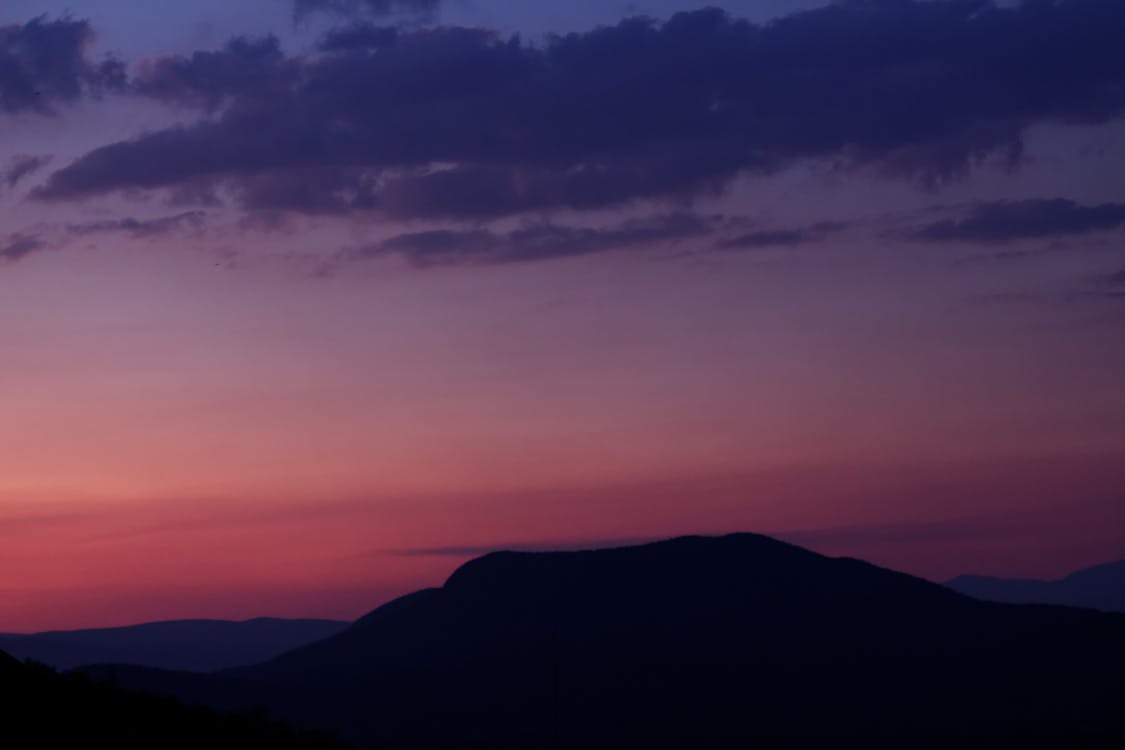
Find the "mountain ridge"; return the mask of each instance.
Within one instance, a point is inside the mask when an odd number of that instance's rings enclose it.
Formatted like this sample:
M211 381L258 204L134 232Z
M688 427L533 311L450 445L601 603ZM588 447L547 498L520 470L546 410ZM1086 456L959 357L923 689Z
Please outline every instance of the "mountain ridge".
M319 619L293 619L261 617L237 621L213 619L188 619L153 622L127 626L70 630L56 630L27 634L0 634L0 648L20 659L32 659L62 670L100 663L130 664L168 669L205 672L260 662L301 645L333 635L348 626L348 622Z
M1117 747L1125 737L1125 720L1117 709L1125 700L1125 616L1043 605L1016 606L978 601L937 584L850 558L831 558L758 534L688 537L637 546L588 551L492 553L465 563L438 588L416 592L379 607L336 636L285 653L263 663L190 678L156 671L102 670L122 682L225 708L265 705L271 714L305 728L330 729L361 746L394 748L659 747L775 745L789 747L988 747L1004 744Z
M1009 578L981 575L961 575L947 581L945 585L951 589L982 600L1020 604L1038 603L1090 608L1103 611L1125 613L1125 559L1101 564L1078 570L1057 579L1039 579Z

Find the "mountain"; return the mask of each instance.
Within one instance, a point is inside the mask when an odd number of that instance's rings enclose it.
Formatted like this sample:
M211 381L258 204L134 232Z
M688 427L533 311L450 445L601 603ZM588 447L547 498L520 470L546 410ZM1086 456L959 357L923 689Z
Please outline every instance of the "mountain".
M1058 580L1007 579L975 575L962 575L947 582L947 586L961 593L977 598L991 601L1015 603L1040 603L1073 606L1125 613L1125 560L1092 567L1078 571Z
M275 748L279 750L341 750L344 746L329 737L296 732L253 713L223 714L197 707L188 707L174 700L148 695L131 694L106 684L97 684L79 674L60 675L44 665L22 663L0 651L0 743L9 748L59 748L106 747L121 750L220 748Z
M213 620L190 620L159 622L116 628L47 632L25 635L0 635L0 649L19 659L32 659L63 670L90 664L129 664L185 671L212 671L261 662L300 646L334 635L348 626L346 622L328 620L259 618L241 622Z
M439 588L420 591L380 607L337 635L260 664L205 676L126 668L97 670L126 684L232 709L258 704L300 726L331 729L362 746L386 748L927 747L1125 747L1125 616L1062 607L1005 605L978 601L932 583L849 558L830 558L762 536L743 534L714 538L688 537L634 547L592 551L490 554L464 564Z

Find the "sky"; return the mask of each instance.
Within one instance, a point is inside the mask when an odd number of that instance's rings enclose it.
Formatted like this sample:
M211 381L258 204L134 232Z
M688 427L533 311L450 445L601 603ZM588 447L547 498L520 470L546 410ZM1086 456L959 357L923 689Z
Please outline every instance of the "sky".
M518 2L511 0L6 1L0 7L0 632L103 626L185 617L358 616L396 595L439 583L464 560L489 550L603 546L685 534L754 531L941 581L961 573L1049 577L1125 556L1125 47L1125 6L1116 0L880 0L876 2Z

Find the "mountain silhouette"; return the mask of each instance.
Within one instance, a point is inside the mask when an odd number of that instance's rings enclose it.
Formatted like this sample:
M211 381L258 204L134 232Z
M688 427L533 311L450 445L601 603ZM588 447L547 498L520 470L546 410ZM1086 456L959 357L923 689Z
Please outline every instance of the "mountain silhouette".
M128 685L230 709L259 704L300 726L333 730L362 746L387 748L768 747L1125 747L1125 616L1062 607L1009 605L977 601L936 584L850 558L829 558L767 537L741 534L715 538L689 537L627 548L575 552L493 553L464 564L441 587L417 592L378 608L339 634L257 665L205 676L131 668L96 670Z
M1125 613L1125 559L1077 571L1059 580L1009 579L976 575L963 575L948 581L947 586L964 594L989 601L1016 603L1040 603L1082 607Z
M81 674L60 675L45 665L20 662L0 650L0 743L9 748L59 748L104 747L116 750L149 750L154 747L175 750L194 750L198 748L273 748L289 750L341 750L344 746L327 736L299 733L254 713L224 714L198 707L188 707L172 699L126 692L107 684L97 684Z
M31 659L64 670L84 665L101 664L130 664L174 670L206 672L261 662L302 645L334 635L347 627L349 623L331 620L258 618L240 622L213 620L188 620L157 622L126 627L47 632L25 635L0 635L0 649L19 659Z

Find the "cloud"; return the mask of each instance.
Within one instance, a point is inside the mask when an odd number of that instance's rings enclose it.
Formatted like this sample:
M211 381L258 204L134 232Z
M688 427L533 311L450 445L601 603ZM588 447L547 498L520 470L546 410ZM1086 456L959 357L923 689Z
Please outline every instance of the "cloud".
M93 31L87 22L66 18L51 20L40 17L23 24L0 25L0 113L15 114L26 112L45 114L53 113L55 104L76 101L85 94L122 87L124 81L124 66L112 58L96 64L86 59L86 52L93 40Z
M862 525L785 531L774 534L777 538L794 544L816 548L822 546L861 546L891 544L912 545L994 535L1000 527L994 522L978 519L957 520L911 523Z
M241 97L245 98L278 96L294 83L299 67L296 62L286 59L275 36L256 39L241 37L233 38L219 51L198 51L189 56L162 57L140 63L131 85L135 93L185 106L193 106L213 110L230 98Z
M808 227L796 229L764 230L753 231L721 242L718 247L730 249L752 249L783 246L793 246L821 241L829 234L843 229L845 225L838 222L821 222Z
M326 34L319 47L322 51L334 52L377 49L392 44L398 39L399 31L397 27L375 25L368 22L357 22L346 26L332 29Z
M825 547L864 547L891 544L911 545L992 536L1001 528L991 521L975 519L892 524L878 524L763 532L768 536L791 544L814 549ZM661 541L668 537L633 537L609 539L582 538L530 541L488 545L454 545L390 550L389 554L407 556L476 557L494 552L508 551L525 552L571 551L632 546Z
M16 262L30 254L45 248L48 244L37 236L18 233L8 235L7 239L0 243L0 261L7 262Z
M366 15L374 17L383 17L399 14L415 15L429 18L433 16L443 0L293 0L294 18L299 19L314 13L323 13L339 16L357 16Z
M1018 159L1025 129L1042 122L1104 122L1125 114L1125 50L1116 31L1125 26L1125 4L1115 0L1064 0L1000 6L986 0L843 2L756 25L714 9L677 14L663 24L643 17L534 44L478 28L449 27L388 31L370 25L346 28L326 37L323 51L300 58L281 58L263 46L231 45L210 57L154 62L149 92L208 110L225 101L220 115L101 147L54 173L39 197L71 200L120 190L173 188L187 184L223 185L245 209L313 213L375 212L394 218L445 218L482 220L535 211L600 209L643 199L683 201L719 191L741 172L768 172L803 159L830 159L883 174L934 182L955 179L988 155Z
M1079 297L1116 301L1125 300L1125 268L1117 272L1111 273L1099 278L1094 286Z
M45 155L37 156L25 154L15 154L8 158L6 166L0 169L0 183L10 189L14 188L23 179L39 170L51 161L52 157Z
M1066 199L1037 199L1033 200L986 202L976 204L964 218L938 221L921 228L911 234L913 238L929 241L960 241L1002 243L1016 240L1067 236L1114 229L1125 224L1125 204L1108 203L1094 206L1085 206Z
M575 551L626 547L661 541L664 537L630 537L626 538L604 539L591 538L587 539L541 540L489 545L462 545L427 547L390 550L378 550L377 554L390 554L400 556L416 556L457 557L472 558L495 552L530 552Z
M414 265L424 267L441 265L510 263L588 254L631 246L682 239L702 235L710 231L717 219L683 213L677 213L641 220L636 220L605 228L570 227L548 224L528 226L506 233L496 233L485 230L434 230L398 235L360 252L361 257L393 254L402 256Z
M70 225L66 228L69 234L79 236L104 232L122 232L138 238L163 235L185 227L201 228L206 214L200 211L189 211L178 214L151 219L139 219L131 217Z
M753 248L783 245L793 245L802 244L808 241L807 233L803 230L774 230L772 231L758 231L745 234L724 242L722 246L733 248Z

